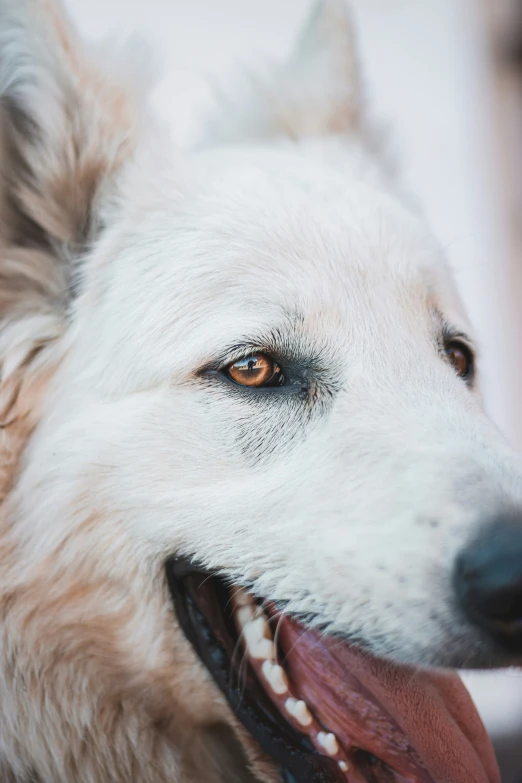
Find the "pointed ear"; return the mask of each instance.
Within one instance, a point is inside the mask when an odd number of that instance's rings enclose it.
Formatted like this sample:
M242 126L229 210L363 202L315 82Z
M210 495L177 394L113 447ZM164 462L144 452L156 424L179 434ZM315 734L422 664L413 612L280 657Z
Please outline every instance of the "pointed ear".
M116 62L101 67L80 43L58 0L0 0L0 429L5 428L34 408L32 401L19 399L24 389L40 387L48 372L53 344L65 330L67 312L78 280L76 262L104 227L104 204L115 192L119 175L137 144L140 122L139 100L131 86L120 79ZM40 380L34 384L34 371Z
M345 0L319 0L305 26L290 59L283 65L275 69L266 80L250 79L242 94L233 100L225 99L208 122L205 139L212 143L235 142L247 139L260 139L281 135L297 137L347 133L358 128L361 111L361 88L352 26Z
M2 177L1 191L2 223L7 230L2 239L11 243L25 245L29 242L69 257L88 243L97 229L100 200L135 144L139 114L132 92L118 81L114 68L95 64L91 53L81 45L58 0L0 0L0 47L1 153L0 162Z

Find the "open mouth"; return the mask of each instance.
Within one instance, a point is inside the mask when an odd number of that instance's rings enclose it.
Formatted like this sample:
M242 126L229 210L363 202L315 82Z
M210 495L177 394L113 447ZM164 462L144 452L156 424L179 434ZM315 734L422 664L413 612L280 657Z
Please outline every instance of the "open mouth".
M167 579L182 629L237 716L261 748L279 765L284 783L498 783L500 779L491 744L473 704L457 674L419 670L381 660L345 641L322 634L280 611L277 606L254 598L249 592L187 562L174 559L167 562Z

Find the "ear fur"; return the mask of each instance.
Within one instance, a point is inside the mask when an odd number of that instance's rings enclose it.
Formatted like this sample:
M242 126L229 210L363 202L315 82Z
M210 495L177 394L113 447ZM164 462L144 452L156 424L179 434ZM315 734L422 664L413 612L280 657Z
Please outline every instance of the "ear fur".
M303 29L293 53L287 62L274 70L266 81L253 78L249 80L241 94L233 100L225 99L207 123L204 140L213 143L228 143L283 135L293 138L349 133L357 129L361 118L361 87L351 21L345 0L319 0Z
M20 442L18 423L35 417L36 395L57 359L56 339L64 333L68 308L78 280L76 262L104 226L103 204L111 196L126 161L132 156L139 135L140 113L135 92L118 77L116 65L100 67L86 48L82 47L58 0L0 0L0 435L3 441L0 453L7 465L0 464L0 498L2 494L2 471L10 462L13 448L11 433L17 431L13 441Z
M0 91L2 111L1 124L2 222L6 229L3 239L15 244L44 246L66 260L83 248L97 230L99 219L98 208L103 191L135 146L139 114L132 93L119 82L109 68L95 65L90 52L81 45L62 8L56 0L0 0Z

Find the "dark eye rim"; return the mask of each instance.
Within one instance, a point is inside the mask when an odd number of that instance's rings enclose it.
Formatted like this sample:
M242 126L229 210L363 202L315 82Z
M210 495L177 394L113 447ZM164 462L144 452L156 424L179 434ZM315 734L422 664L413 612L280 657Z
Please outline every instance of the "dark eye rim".
M452 348L457 348L465 355L467 363L467 369L465 374L456 373L458 377L469 385L472 385L475 377L475 360L476 362L475 352L466 339L464 335L457 335L451 334L446 336L445 336L443 344L444 352L446 357L449 358L449 354Z
M308 393L311 380L310 370L304 366L302 362L292 357L288 359L266 346L261 347L252 343L235 346L229 349L219 357L201 367L194 376L207 383L222 385L235 395L253 402L264 399L275 399L281 396L293 398L297 395L304 395ZM279 385L254 387L240 384L230 377L226 371L232 364L254 354L262 354L267 356L278 365L284 378L284 382Z

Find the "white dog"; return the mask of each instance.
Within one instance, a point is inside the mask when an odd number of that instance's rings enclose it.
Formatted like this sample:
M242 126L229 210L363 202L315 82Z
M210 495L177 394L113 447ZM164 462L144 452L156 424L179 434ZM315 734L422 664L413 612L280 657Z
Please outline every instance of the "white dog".
M0 779L6 783L217 783L365 781L498 782L498 772L487 737L459 679L414 667L498 666L515 662L522 650L522 468L481 410L469 329L438 246L388 174L363 106L349 23L342 0L321 1L290 61L212 120L210 148L186 157L177 153L148 111L142 71L126 53L104 59L81 47L58 4L52 0L0 0L1 183L0 187L1 365Z

